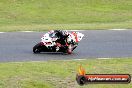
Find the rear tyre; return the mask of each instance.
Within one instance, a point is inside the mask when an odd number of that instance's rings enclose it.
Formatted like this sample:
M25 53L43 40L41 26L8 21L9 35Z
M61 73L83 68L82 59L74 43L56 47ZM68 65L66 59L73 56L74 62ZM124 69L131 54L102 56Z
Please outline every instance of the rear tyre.
M40 43L36 44L33 48L33 53L40 53L42 51L42 47Z

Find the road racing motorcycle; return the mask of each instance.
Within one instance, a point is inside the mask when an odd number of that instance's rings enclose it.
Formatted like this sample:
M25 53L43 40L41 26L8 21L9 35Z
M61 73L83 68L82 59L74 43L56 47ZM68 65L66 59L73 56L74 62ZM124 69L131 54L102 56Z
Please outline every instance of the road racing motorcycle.
M81 41L84 35L85 34L83 34L79 32L68 32L68 35L66 39L64 40L66 43L67 44L63 45L57 41L58 39L58 37L57 37L55 32L49 32L47 33L46 33L42 36L41 41L42 42L40 42L33 47L33 51L34 53L49 52L60 52L68 54L71 54L74 49L78 46L79 41Z

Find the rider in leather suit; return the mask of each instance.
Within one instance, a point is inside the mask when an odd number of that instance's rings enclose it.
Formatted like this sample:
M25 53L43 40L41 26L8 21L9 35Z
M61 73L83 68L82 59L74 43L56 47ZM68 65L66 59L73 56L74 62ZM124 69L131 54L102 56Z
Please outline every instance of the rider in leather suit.
M59 30L55 30L54 33L55 31L57 38L58 36L58 40L56 42L60 43L62 45L66 45L67 41L66 40L69 35L67 31Z

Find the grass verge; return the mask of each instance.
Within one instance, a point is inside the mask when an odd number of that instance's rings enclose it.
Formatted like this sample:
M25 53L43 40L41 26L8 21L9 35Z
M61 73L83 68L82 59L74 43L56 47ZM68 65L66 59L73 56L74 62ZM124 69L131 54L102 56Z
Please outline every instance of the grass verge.
M109 73L130 73L128 74L132 75L132 58L124 58L120 59L111 59L103 60L105 59L100 60L94 59L78 61L73 60L69 61L52 61L34 62L10 62L0 63L0 88L88 88L86 87L93 88L130 88L132 87L132 83L128 84L94 84L82 86L82 87L77 84L75 80L75 78L79 65L81 65L85 68L87 73L93 73L91 74L98 73L102 74Z
M66 30L100 30L115 29L132 29L132 22L124 22L118 23L114 22L116 23L97 23L81 24L40 24L24 25L10 25L6 26L4 25L0 27L0 32L7 32L22 31L38 31L53 30L57 29Z

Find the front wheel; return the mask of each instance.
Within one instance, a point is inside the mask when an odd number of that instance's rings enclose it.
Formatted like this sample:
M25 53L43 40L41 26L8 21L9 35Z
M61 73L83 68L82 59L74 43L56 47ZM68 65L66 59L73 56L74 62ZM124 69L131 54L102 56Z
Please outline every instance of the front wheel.
M42 49L41 48L41 44L39 43L37 44L33 47L33 53L40 53Z
M67 51L68 54L71 54L73 50L73 46L71 45L69 45Z

